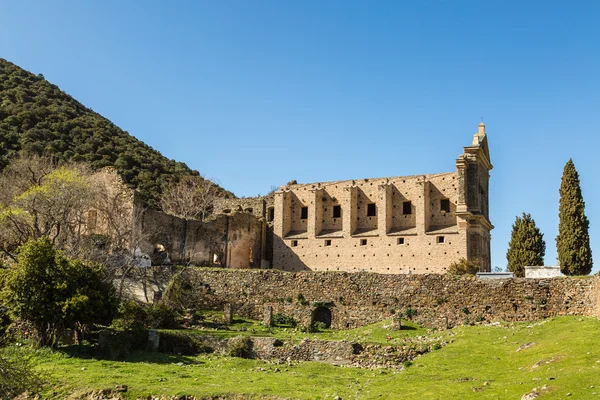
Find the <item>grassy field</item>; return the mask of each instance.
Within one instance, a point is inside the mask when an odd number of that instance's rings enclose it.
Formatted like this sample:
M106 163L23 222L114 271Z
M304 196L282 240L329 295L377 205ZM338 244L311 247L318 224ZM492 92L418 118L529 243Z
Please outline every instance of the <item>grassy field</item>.
M426 335L432 332L406 320L402 320L403 330L391 330L391 320L386 320L369 326L348 330L338 330L324 329L316 333L306 332L299 327L275 327L267 328L261 322L243 318L236 318L231 326L225 326L221 323L223 312L203 312L207 327L194 329L193 332L203 335L207 334L219 337L249 336L268 337L275 337L284 341L298 342L303 339L342 340L354 341L362 343L393 344L401 344L402 338Z
M275 364L261 361L206 355L194 357L181 357L147 353L135 353L123 362L72 357L60 351L21 349L26 353L32 354L37 370L54 383L54 387L45 393L45 398L65 398L67 394L88 392L93 389L113 388L117 385L127 384L129 389L123 397L134 399L152 394L177 395L201 395L233 393L252 395L256 398L268 396L296 399L333 399L336 395L345 400L354 399L518 399L535 388L547 387L539 399L563 399L569 394L576 399L600 398L600 321L591 318L559 317L536 323L517 323L486 326L466 326L442 333L435 331L434 336L445 335L452 343L415 360L413 365L400 372L339 367L318 363ZM386 337L384 323L354 331L316 334L331 338L362 337L370 330L375 337Z

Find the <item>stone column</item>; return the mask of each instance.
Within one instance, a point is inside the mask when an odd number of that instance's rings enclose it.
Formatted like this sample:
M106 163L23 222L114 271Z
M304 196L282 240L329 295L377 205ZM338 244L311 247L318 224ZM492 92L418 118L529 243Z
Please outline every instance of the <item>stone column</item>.
M232 306L230 303L226 303L224 306L224 322L226 325L230 325L233 321L233 311Z
M421 195L416 200L416 219L417 235L424 235L427 230L428 230L430 221L429 220L429 213L428 211L430 206L428 201L429 197L429 183L423 176L423 180L419 183L423 186L422 187Z
M263 324L267 327L271 327L272 325L273 310L272 306L268 305L264 305L263 320Z
M323 189L321 188L311 189L312 194L310 204L308 204L308 217L307 230L308 238L313 239L320 233L322 229L323 209Z
M160 336L158 331L154 329L148 331L148 346L149 350L153 351L157 351L159 348L160 340Z
M392 316L392 329L397 330L401 330L402 328L402 316L401 312L398 313Z
M344 197L342 200L342 212L343 234L344 238L350 238L356 228L357 218L357 205L358 201L357 196L357 186L349 186L344 188Z
M392 226L392 186L386 183L378 186L377 210L378 228L378 235L382 237L386 236L390 230Z

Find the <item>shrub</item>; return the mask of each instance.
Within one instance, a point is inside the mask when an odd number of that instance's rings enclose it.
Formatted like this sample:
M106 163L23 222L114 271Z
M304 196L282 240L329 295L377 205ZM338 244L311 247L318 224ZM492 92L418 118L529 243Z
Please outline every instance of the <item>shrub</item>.
M100 340L99 353L100 357L112 360L123 360L133 351L142 350L147 346L148 332L141 327L137 327L126 331L105 331L107 337L104 341Z
M308 301L307 301L302 293L298 293L297 298L297 302L301 305L306 306L304 305L308 305Z
M297 325L297 321L292 317L282 313L278 313L273 315L272 321L273 325L278 326L289 326L294 327Z
M251 358L252 353L251 348L251 342L249 338L244 336L236 336L236 337L229 339L227 346L227 353L229 356L243 358Z
M448 274L455 275L474 275L480 271L481 265L478 259L475 259L471 261L467 261L465 258L461 258L461 259L451 264L448 269Z
M318 332L327 329L327 328L326 324L320 321L317 321L312 324L312 325L314 332Z
M406 361L404 361L403 364L404 369L408 369L407 368L413 365L412 361L408 360Z
M416 310L409 307L407 308L406 309L404 315L405 315L407 319L412 320L413 317L417 315L417 311Z
M163 303L159 303L146 307L146 327L154 329L167 329L176 328L177 326L176 320L177 316L176 310L169 306Z
M159 347L159 352L192 356L202 353L209 353L213 351L213 349L206 345L201 338L197 335L185 332L160 332Z
M142 329L145 327L146 319L146 309L136 301L130 300L129 301L125 301L120 304L117 316L113 322L112 326L117 329L126 330Z
M12 399L25 392L30 394L34 394L38 392L42 385L42 380L33 370L29 359L19 352L17 354L11 346L0 350L0 399Z
M103 279L103 270L98 266L84 264L82 261L68 258L54 248L52 242L45 236L38 240L29 242L21 247L16 265L8 270L2 295L6 307L13 318L20 318L31 323L37 331L40 345L54 345L59 328L73 328L79 333L85 326L97 323L103 324L110 323L117 308L117 304L114 287Z

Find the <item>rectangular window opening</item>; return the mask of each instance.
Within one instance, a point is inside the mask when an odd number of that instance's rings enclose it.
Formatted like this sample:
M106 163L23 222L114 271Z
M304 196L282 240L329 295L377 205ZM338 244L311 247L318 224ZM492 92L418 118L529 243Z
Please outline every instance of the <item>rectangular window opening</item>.
M301 219L303 219L303 220L308 218L308 207L302 207L301 210Z
M376 204L372 203L369 203L367 207L367 216L376 216Z
M268 222L270 222L274 221L274 207L270 207L268 210Z
M405 238L398 238L397 240L397 244L400 245L406 244L405 243Z
M332 241L328 239L327 241L326 239L324 245L327 246L331 246Z
M443 236L437 236L437 243L440 244L444 243L445 241L445 237Z
M333 218L341 218L341 206L339 205L334 205L333 208Z
M298 241L296 240L292 240L291 243L291 247L297 247L298 245Z
M440 210L446 212L450 212L450 200L448 199L441 199L440 202Z
M412 204L410 201L407 201L403 202L403 214L412 214Z
M367 239L361 239L360 241L360 245L362 246L366 246L367 244Z

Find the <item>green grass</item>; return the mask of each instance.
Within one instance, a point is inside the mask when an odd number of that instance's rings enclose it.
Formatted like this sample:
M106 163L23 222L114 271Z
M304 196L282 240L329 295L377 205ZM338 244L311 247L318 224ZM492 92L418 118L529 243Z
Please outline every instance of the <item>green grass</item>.
M210 355L194 357L176 357L147 353L135 353L125 362L75 358L59 351L41 350L22 350L34 354L35 367L46 377L56 382L57 386L44 395L50 398L64 398L67 393L80 393L95 389L112 388L119 384L127 384L130 390L124 395L132 399L153 394L176 395L200 395L234 393L300 399L331 399L337 395L345 399L517 399L534 388L547 385L548 391L538 399L562 399L570 392L575 399L600 398L600 348L598 344L600 321L591 318L559 317L536 323L517 323L494 326L468 326L432 335L446 337L451 343L414 361L413 365L402 371L356 369L311 362L279 365L271 363ZM377 337L384 328L378 325L362 329L361 334ZM517 347L530 342L536 344L517 353ZM344 336L344 332L325 332L328 337Z
M304 339L337 340L344 340L363 343L386 344L402 344L402 338L425 335L432 332L406 320L402 320L403 328L399 330L390 329L392 321L388 320L364 327L347 330L340 330L324 329L316 333L306 332L300 327L275 327L267 328L261 322L239 317L234 318L234 323L228 327L222 326L222 312L204 311L202 315L209 326L214 324L213 328L208 327L195 329L186 331L203 335L207 334L219 337L252 336L265 337L275 337L283 341L292 342L298 342Z

